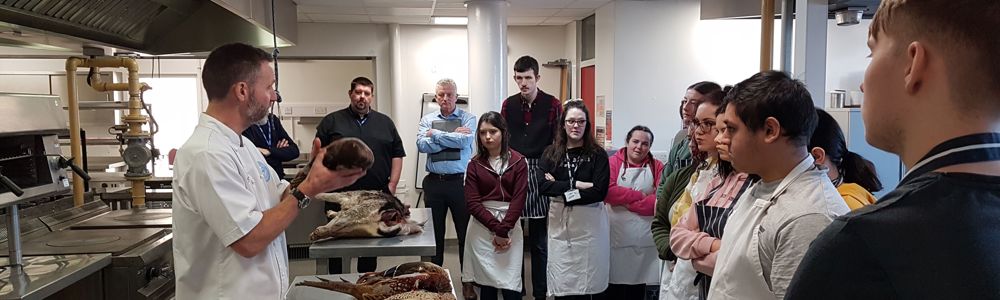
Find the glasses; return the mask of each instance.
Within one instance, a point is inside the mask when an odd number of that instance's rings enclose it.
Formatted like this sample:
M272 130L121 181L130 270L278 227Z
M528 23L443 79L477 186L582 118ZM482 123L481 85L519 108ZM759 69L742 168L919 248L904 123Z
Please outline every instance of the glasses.
M586 125L587 121L585 120L574 120L568 119L564 121L567 126L582 126Z
M692 123L696 130L699 130L704 133L708 133L713 132L718 133L718 129L714 126L716 125L715 121L711 121L709 120L703 121L693 120Z

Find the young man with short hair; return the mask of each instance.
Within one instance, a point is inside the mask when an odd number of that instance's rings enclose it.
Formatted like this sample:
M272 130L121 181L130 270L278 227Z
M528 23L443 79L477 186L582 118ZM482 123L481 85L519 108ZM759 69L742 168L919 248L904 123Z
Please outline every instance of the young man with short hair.
M762 180L738 199L727 222L721 242L711 244L711 252L717 252L717 260L708 299L773 299L783 297L787 286L810 243L835 217L848 212L848 208L827 175L826 168L816 164L806 148L812 133L817 126L818 118L810 96L802 83L781 72L768 71L759 73L736 85L725 98L722 136L729 141L731 161L736 170L760 176Z
M519 93L512 95L503 101L501 112L508 125L510 133L510 147L525 156L529 165L528 190L525 207L522 214L522 219L527 219L528 229L527 243L530 249L531 259L532 293L535 299L546 299L547 233L547 223L549 199L539 194L538 164L544 150L553 141L562 109L560 100L540 90L537 85L540 79L538 62L530 56L522 56L514 64L514 79L519 89Z
M908 171L896 189L872 205L838 218L817 238L802 263L789 289L787 299L1000 299L1000 136L1000 0L927 0L917 1L883 0L872 22L868 42L873 54L862 85L866 98L862 108L867 140L873 146L898 155Z

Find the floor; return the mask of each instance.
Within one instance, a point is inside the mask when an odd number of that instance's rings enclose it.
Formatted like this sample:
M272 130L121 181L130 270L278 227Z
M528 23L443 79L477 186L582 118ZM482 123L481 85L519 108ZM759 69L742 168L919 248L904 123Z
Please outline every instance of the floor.
M460 273L461 273L459 261L457 242L453 240L449 240L446 244L445 252L444 267L449 270L452 275L452 281L458 299L465 299L462 293ZM315 260L309 259L302 259L298 260L291 260L289 266L292 277L316 274L316 265ZM407 257L380 257L378 260L378 269L381 270L393 265L409 262L420 261L420 257ZM530 260L530 252L525 250L524 257L524 266L526 266L525 272L524 285L526 289L526 295L531 295ZM356 260L352 265L352 269L356 269ZM532 297L522 297L529 300Z

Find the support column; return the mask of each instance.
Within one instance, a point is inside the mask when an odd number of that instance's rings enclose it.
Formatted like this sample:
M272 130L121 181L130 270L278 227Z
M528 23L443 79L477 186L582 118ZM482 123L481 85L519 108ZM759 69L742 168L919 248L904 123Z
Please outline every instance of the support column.
M469 71L470 110L477 115L489 111L499 111L503 100L506 96L505 82L510 81L507 60L507 25L508 5L507 1L499 0L475 0L466 2L468 15Z
M795 0L782 0L781 21L781 53L780 70L785 72L791 74L792 70L792 57L793 27Z
M795 13L795 31L793 65L792 77L804 81L816 107L825 107L826 61L827 27L828 17L828 0L796 0Z

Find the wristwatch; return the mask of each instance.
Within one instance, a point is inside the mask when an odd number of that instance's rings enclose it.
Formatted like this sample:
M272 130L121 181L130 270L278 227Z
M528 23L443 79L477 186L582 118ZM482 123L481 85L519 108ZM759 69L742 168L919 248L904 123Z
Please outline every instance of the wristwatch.
M299 209L303 209L307 207L310 203L311 199L308 197L303 193L296 187L290 190L291 195L297 199L298 203L298 205L297 205Z

